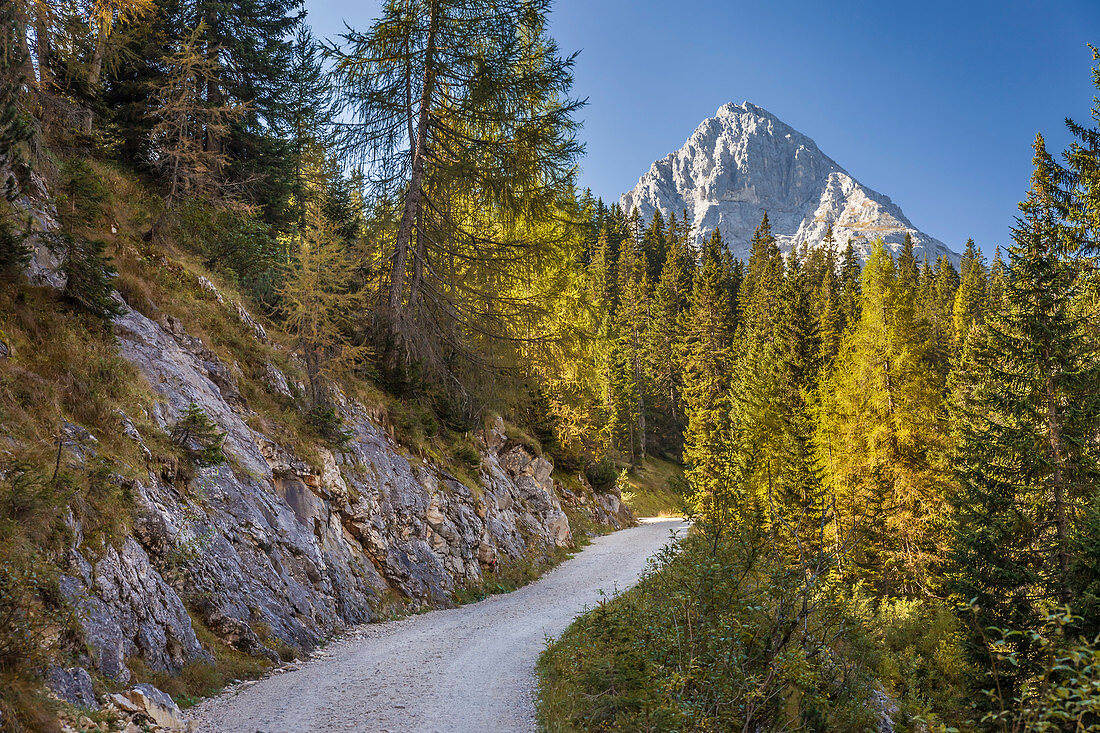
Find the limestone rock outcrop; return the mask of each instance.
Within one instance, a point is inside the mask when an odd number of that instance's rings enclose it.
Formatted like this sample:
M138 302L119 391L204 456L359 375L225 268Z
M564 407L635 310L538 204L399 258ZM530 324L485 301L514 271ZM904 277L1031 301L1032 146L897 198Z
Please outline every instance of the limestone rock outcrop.
M87 665L122 685L131 679L126 661L137 656L152 670L177 672L188 663L210 658L193 631L192 616L229 645L278 662L281 651L310 649L341 627L372 620L395 604L408 609L449 604L454 590L481 580L486 569L574 544L549 461L503 435L503 425L491 426L479 437L482 463L476 485L468 485L440 467L403 451L365 406L337 395L348 440L339 450L316 445L309 461L250 426L251 411L238 390L234 371L173 318L157 322L127 307L114 324L120 351L144 376L159 397L151 416L166 434L191 404L197 405L225 434L226 464L199 468L188 482L168 480L152 461L147 476L126 486L136 506L133 535L119 548L106 547L101 556L88 557L74 544L62 589L77 609L90 655ZM621 526L633 520L617 506L600 510L609 524ZM144 447L145 441L125 415L119 416L125 434ZM267 337L240 317L255 338Z

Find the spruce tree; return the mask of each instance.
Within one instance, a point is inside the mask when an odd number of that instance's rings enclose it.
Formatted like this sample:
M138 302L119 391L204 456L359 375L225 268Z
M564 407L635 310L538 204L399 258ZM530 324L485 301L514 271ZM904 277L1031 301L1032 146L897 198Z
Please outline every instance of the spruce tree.
M686 239L673 230L670 235L668 252L654 292L652 308L644 339L647 355L647 369L653 380L653 412L658 421L654 426L663 441L663 449L677 455L682 447L682 437L686 420L681 393L683 381L676 355L683 315L689 306L695 265ZM674 215L669 222L675 223Z
M840 292L842 321L845 327L848 327L859 319L860 296L861 280L861 264L855 253L852 240L849 239L844 250L840 268Z
M998 312L1004 304L1005 285L1007 278L1007 270L1000 247L998 245L990 269L986 293L987 297L984 310L988 313Z
M768 340L773 336L776 303L785 268L783 259L766 212L751 239L751 251L745 275L745 284L739 295L739 309L749 338Z
M841 284L838 277L838 267L836 247L831 223L827 229L820 251L822 252L820 270L816 284L812 279L810 283L814 288L814 306L818 331L821 341L821 358L823 365L830 365L838 352L841 335L846 327L841 296Z
M950 566L950 587L961 602L976 599L975 627L970 640L972 662L991 675L989 652L980 633L987 627L1024 631L1039 628L1049 604L1075 606L1079 591L1075 584L1075 529L1100 477L1092 447L1100 414L1100 363L1095 346L1084 337L1084 323L1071 307L1077 284L1076 264L1071 255L1074 232L1060 217L1055 166L1040 135L1036 140L1032 184L1014 231L1002 310L991 312L986 335L974 348L957 375L953 397L957 451L954 461L960 489L952 497L955 517ZM1022 683L1037 670L1039 651L1025 634L1007 640L1019 663L999 670L1009 700L1017 694ZM1089 617L1084 623L1095 629L1096 619Z
M656 283L663 268L669 244L666 233L665 222L660 210L655 210L651 222L641 237L640 251L644 261L647 279L652 283Z
M961 265L960 285L956 293L953 308L953 319L955 342L960 345L968 336L973 328L981 324L987 300L987 272L982 254L976 247L972 239L968 239L966 248L962 256Z
M645 348L643 336L650 317L649 288L644 257L629 240L621 244L618 267L620 301L616 314L616 330L620 339L616 351L619 356L620 390L623 396L621 414L628 428L629 450L632 466L646 459L648 438L647 421L648 374L645 368Z
M720 433L728 423L728 396L731 384L735 315L730 296L729 273L722 265L724 247L719 230L715 231L703 246L700 265L694 281L690 304L681 321L681 341L679 345L679 360L684 382L683 396L688 422L684 440L684 457L690 479L697 492L704 496L711 496L724 489L720 480L726 475L723 465L724 457L719 446Z

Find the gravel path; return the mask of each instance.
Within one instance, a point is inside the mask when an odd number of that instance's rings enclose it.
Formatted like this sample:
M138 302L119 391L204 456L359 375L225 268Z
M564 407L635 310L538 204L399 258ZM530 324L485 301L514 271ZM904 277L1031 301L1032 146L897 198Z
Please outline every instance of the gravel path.
M306 731L372 733L525 733L536 730L534 714L535 663L548 638L559 635L579 613L599 602L601 591L623 590L636 582L649 557L670 540L670 532L682 533L686 525L678 519L651 519L639 526L595 539L590 546L537 581L510 594L494 596L474 604L357 628L295 670L283 672L204 702L192 712L204 733L302 733Z

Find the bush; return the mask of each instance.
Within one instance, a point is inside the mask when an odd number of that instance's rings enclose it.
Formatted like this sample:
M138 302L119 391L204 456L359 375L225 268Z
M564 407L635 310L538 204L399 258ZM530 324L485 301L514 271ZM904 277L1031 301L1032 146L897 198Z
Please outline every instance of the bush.
M860 646L859 610L829 572L810 576L770 551L761 539L742 535L721 541L714 550L704 537L694 536L661 552L638 586L581 617L540 658L539 718L547 731L604 731L749 730L864 731L877 728L879 713L872 703L871 671L850 649Z
M186 450L191 458L197 465L204 466L219 465L227 460L222 448L227 434L219 431L216 424L212 422L198 405L192 402L172 430L172 440L177 446Z
M614 487L618 477L618 472L614 464L607 456L589 464L585 469L585 476L595 491L602 493L607 493Z

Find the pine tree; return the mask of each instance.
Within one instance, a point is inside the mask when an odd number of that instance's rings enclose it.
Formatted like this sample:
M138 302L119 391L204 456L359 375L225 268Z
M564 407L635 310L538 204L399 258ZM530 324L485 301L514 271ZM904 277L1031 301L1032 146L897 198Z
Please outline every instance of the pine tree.
M744 285L739 294L739 307L748 337L758 339L771 339L774 328L776 303L784 272L784 262L766 212L751 241L751 249Z
M703 246L700 265L694 281L690 305L683 315L681 326L682 339L679 348L679 359L684 385L682 392L688 423L684 439L684 457L690 481L701 496L713 496L724 489L722 478L727 475L720 443L720 434L728 424L729 392L731 384L733 335L736 325L734 307L730 297L730 274L722 265L724 247L719 230L715 231Z
M1047 603L1075 605L1078 590L1074 585L1074 531L1100 477L1091 446L1100 417L1100 364L1095 347L1083 337L1084 323L1071 309L1077 281L1071 245L1074 234L1059 215L1054 163L1040 135L1036 140L1032 185L1014 229L1003 310L991 313L987 333L959 371L953 394L958 451L954 460L960 488L952 498L956 516L950 566L951 589L961 601L976 599L977 613L971 644L972 662L989 673L990 656L978 632L991 625L1007 630L1039 629ZM1000 671L1008 700L1015 696L1024 680L1037 669L1039 649L1030 646L1027 634L1007 640L1018 654L1018 665ZM1095 628L1096 618L1085 621Z
M953 320L955 340L956 344L961 344L968 336L973 328L981 324L984 317L984 311L987 301L987 272L982 254L976 247L972 239L968 239L966 248L962 256L960 284L955 296L953 308Z

